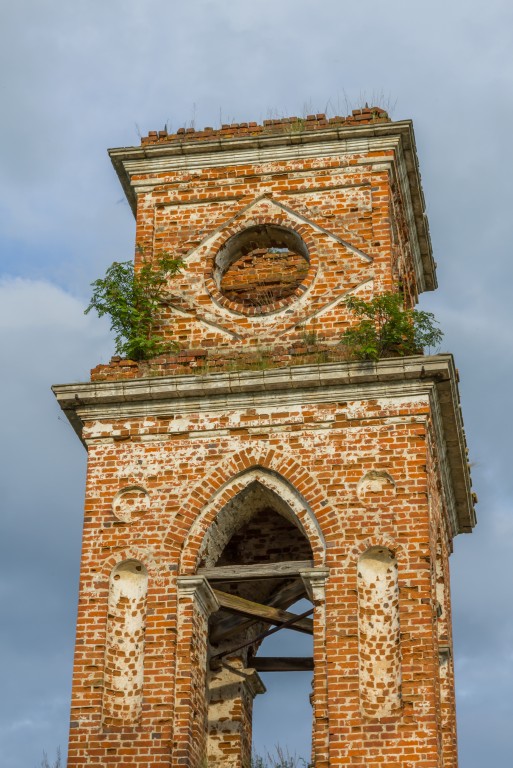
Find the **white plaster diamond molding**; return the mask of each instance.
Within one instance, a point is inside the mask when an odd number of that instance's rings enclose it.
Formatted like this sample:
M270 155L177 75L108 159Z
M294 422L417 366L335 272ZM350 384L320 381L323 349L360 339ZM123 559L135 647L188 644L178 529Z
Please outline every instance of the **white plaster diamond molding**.
M349 293L356 291L373 279L373 258L349 242L338 237L311 220L270 197L265 196L256 199L222 225L189 252L185 259L186 265L181 281L180 294L172 305L174 309L194 316L196 320L208 326L213 326L233 337L239 339L269 332L275 324L277 314L283 326L283 315L287 316L285 326L281 328L280 335L285 335L289 331L334 307ZM297 233L305 244L308 252L309 268L300 296L276 310L264 313L244 313L236 310L228 303L223 303L216 272L216 258L228 239L250 227L267 225L283 227Z

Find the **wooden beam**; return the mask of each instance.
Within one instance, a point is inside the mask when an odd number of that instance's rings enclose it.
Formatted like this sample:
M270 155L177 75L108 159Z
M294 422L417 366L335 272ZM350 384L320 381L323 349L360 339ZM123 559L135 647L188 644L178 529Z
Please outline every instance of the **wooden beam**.
M256 644L275 633L279 632L284 628L302 619L306 619L313 613L314 609L312 608L298 615L293 615L292 619L283 624L267 629L254 637L250 640L243 643L235 647L230 648L214 654L210 657L211 663L215 664L221 658L232 655L237 652L243 649Z
M226 581L253 580L299 576L301 572L313 568L313 563L310 559L300 561L286 561L271 563L244 565L217 566L210 568L199 568L196 575L205 577L210 581Z
M257 622L253 619L244 618L239 615L233 615L224 619L216 621L212 627L211 639L213 643L218 643L231 636L238 634ZM268 601L268 605L277 608L284 608L302 597L306 594L305 587L301 579L297 579L289 583L281 586L271 597Z
M258 672L312 671L314 667L313 657L257 657L251 658L248 662L248 666Z
M213 589L214 593L222 609L244 616L255 619L255 618L270 624L279 625L290 622L296 615L292 613L251 601L245 599L231 594ZM288 628L308 634L313 634L313 621L307 618L303 618L292 624Z
M212 627L211 639L213 643L217 643L231 636L238 634L243 630L256 623L254 619L250 619L244 618L239 615L233 615L224 619L216 621ZM273 593L268 601L267 605L277 608L284 608L295 602L306 594L305 587L301 579L296 579L290 583L286 583Z

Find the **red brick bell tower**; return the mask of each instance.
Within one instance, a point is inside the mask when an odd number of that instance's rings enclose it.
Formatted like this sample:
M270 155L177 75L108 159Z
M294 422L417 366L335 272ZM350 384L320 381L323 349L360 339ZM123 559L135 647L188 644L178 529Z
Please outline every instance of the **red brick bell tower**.
M112 150L110 155L137 221L136 242L150 258L165 250L184 259L185 269L171 282L157 332L178 342L181 352L140 363L117 358L93 370L89 383L55 386L55 394L87 450L88 468L68 766L250 767L252 700L264 691L258 672L271 669L313 669L312 724L314 768L456 768L457 762L448 560L454 535L472 530L475 520L455 369L451 355L400 357L356 363L339 346L341 335L353 320L344 302L349 295L367 298L399 289L410 306L421 292L437 287L411 122L391 122L381 109L364 109L346 118L309 117L225 126L218 130L151 133L139 146ZM313 636L312 659L261 659L257 651L267 630L284 625ZM298 616L288 608L302 596L312 601L312 614Z

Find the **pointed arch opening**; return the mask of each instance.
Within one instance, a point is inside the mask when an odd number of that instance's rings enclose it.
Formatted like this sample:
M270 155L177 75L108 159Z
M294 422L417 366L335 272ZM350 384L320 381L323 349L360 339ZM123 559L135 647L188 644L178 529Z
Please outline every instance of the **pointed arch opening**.
M202 543L200 566L217 566L233 564L244 565L266 562L270 563L286 560L311 560L313 556L311 547L303 525L288 502L279 491L262 482L262 477L248 477L249 482L224 505L217 515Z
M195 508L195 519L185 539L180 559L180 574L197 573L198 568L211 567L216 564L222 551L235 531L239 529L244 521L252 516L251 506L239 504L237 514L233 514L233 500L249 487L258 484L260 493L265 494L277 511L302 531L309 542L313 553L313 558L315 566L323 566L325 561L326 543L316 515L319 510L319 499L315 483L301 466L294 466L294 473L307 492L303 494L296 489L296 478L291 482L271 467L255 464L234 475L221 485L215 484L211 486L212 496L208 496L202 487L193 489L184 506ZM312 497L316 506L310 503Z
M303 699L303 706L296 710L294 728L311 733L312 716L309 702L314 664L312 655L313 609L304 575L313 565L312 546L304 526L291 506L277 490L254 477L220 509L204 540L198 573L206 575L221 608L212 614L209 621L208 718L207 764L218 767L232 765L247 768L251 765L254 697L268 690L265 706L257 708L258 730L263 731L272 720L286 721L284 711L292 712L299 697ZM290 691L288 710L283 709L283 697ZM298 672L303 679L291 681L290 672ZM296 635L307 641L302 646L293 640ZM300 601L299 612L288 610Z

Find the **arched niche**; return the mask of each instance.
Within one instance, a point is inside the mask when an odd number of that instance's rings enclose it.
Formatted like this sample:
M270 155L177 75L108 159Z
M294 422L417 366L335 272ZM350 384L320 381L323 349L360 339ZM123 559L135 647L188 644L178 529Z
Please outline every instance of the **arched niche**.
M142 705L144 670L144 642L148 575L145 566L136 560L129 560L119 564L112 570L109 581L108 613L105 654L103 713L103 726L134 724L139 720Z
M398 576L398 566L394 553L386 547L374 546L365 551L359 558L357 578L358 588L359 687L361 712L367 717L378 718L391 715L401 708L401 665Z

